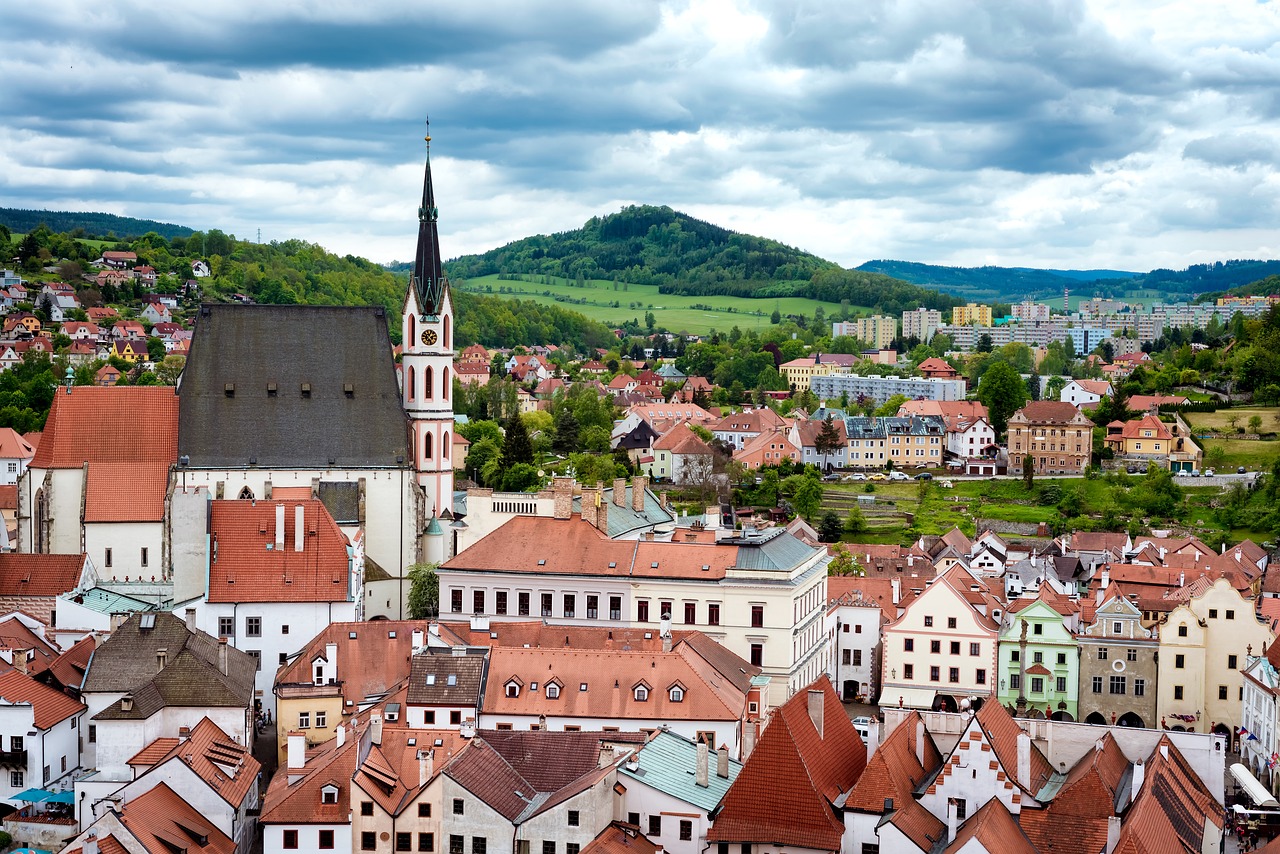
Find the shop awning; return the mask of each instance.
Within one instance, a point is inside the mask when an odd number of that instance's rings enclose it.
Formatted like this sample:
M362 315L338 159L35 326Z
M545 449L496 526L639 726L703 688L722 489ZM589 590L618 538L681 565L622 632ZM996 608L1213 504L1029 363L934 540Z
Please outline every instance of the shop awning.
M879 700L879 705L883 708L891 708L898 707L925 710L932 710L937 691L935 689L908 687L886 687L883 691Z
M1280 804L1264 785L1260 783L1247 767L1240 763L1235 763L1230 766L1231 774L1242 789L1256 806L1270 808L1280 808Z

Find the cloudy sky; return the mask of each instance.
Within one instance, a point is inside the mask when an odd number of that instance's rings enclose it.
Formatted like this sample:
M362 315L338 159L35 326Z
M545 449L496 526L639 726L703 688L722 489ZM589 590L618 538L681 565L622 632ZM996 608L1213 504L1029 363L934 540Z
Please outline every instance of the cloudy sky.
M0 206L98 210L271 239L298 237L379 261L411 258L423 157L423 117L430 115L443 251L449 256L482 251L531 234L565 230L630 203L664 204L724 226L781 240L850 267L876 257L965 265L991 264L1140 270L1231 258L1280 256L1280 8L1252 0L1060 0L822 0L787 2L740 0L509 0L444 3L421 0L186 0L160 5L140 0L18 0L0 3Z

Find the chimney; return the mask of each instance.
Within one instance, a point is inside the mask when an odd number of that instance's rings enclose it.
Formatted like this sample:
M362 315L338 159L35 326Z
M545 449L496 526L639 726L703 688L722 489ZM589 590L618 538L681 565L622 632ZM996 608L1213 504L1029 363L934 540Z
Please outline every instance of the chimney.
M336 747L341 747L345 744L346 736L346 731L344 726L340 723L339 723L335 730Z
M370 727L371 743L375 745L381 745L382 739L383 720L380 712L375 712L370 716Z
M954 798L948 798L946 804L947 826L948 840L955 840L958 828L958 824L957 807Z
M112 613L110 619L110 631L113 633L121 627L128 619L129 615L122 613Z
M695 785L702 788L707 788L709 784L709 772L708 768L709 752L709 748L705 741L699 741L696 747L696 762Z
M84 854L99 854L99 848L96 830L91 830L82 842L81 849Z
M422 649L424 645L425 637L423 630L419 629L413 629L411 636L412 651L416 653L418 651Z
M809 716L818 733L820 738L824 738L824 710L825 706L824 697L824 693L820 690L812 689L807 692L807 708Z
M1145 779L1145 764L1143 759L1140 758L1134 763L1131 774L1131 782L1130 803L1136 800Z
M891 578L892 602L894 605L898 605L901 600L901 580L896 577Z
M723 779L727 779L729 775L729 754L727 746L722 745L717 752L717 768L716 772L718 777Z
M608 534L608 521L609 503L603 499L603 490L597 492L597 506L596 527L602 532Z
M626 485L626 478L615 478L613 482L612 497L613 504L621 508L626 507L626 497L625 493Z
M328 678L336 681L338 677L337 669L338 647L337 643L327 643L325 649L326 666L325 671Z
M167 648L161 648L156 651L158 670L163 670L167 664Z
M1109 586L1110 576L1109 565L1104 564L1102 569L1101 578L1101 587L1104 591Z
M646 542L654 542L655 538L655 533L651 530L643 532L642 539Z
M645 500L649 479L646 477L637 476L632 478L632 509L637 512L643 512L645 504Z
M274 547L276 551L283 551L285 539L285 507L283 503L280 503L275 506L275 520Z
M186 627L189 632L195 633L197 629L196 622L196 610L193 608L186 608L184 614Z
M289 733L287 737L287 769L292 770L299 770L305 768L305 751L306 745L305 736L300 733Z
M598 515L599 489L594 487L583 487L581 495L581 515L584 520L593 526L598 527L597 521Z
M1019 731L1017 738L1017 782L1023 788L1029 790L1031 786L1031 737L1024 731Z
M299 503L295 508L295 532L294 552L302 552L304 549L305 535L305 506Z
M228 642L226 638L219 638L219 646L218 650L220 671L226 676L228 673Z
M571 477L554 477L553 482L553 493L554 497L553 518L558 519L569 519L572 512L572 502L575 480Z
M189 740L190 734L190 728L185 726L179 728L179 742L185 742Z
M1161 756L1162 758L1167 759L1168 757L1168 743L1162 741L1159 747Z
M131 694L125 694L121 700L121 707L122 711L129 712L133 711L134 702Z
M757 724L755 720L746 722L743 731L741 759L744 763L753 751L757 735Z
M925 765L925 748L926 728L922 716L917 719L915 744L916 754L918 762L923 769L928 770Z
M1179 576L1179 587L1185 586L1185 571L1180 571Z
M1119 816L1109 816L1107 822L1107 837L1104 850L1104 854L1110 854L1114 850L1118 843L1121 830L1121 820Z
M870 758L878 748L880 729L880 723L874 716L868 726L868 735L864 743L866 756Z

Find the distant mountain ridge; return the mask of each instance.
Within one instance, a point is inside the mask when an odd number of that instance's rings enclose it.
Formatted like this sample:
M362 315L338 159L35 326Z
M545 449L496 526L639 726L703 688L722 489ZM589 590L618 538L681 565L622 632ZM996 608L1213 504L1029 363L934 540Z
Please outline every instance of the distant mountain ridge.
M82 228L87 235L105 237L110 236L123 240L139 237L149 232L154 232L168 239L191 236L196 230L184 226L99 212L73 212L0 208L0 222L15 233L29 233L43 224L55 232L68 233Z

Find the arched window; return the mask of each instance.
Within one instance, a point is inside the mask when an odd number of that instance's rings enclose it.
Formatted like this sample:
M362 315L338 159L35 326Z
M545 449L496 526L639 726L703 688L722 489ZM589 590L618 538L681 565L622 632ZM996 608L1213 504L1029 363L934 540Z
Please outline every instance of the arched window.
M450 457L451 441L450 433L446 430L442 438L442 458L447 460Z
M423 399L432 399L434 395L434 372L432 366L427 366L424 372L424 384Z
M406 381L406 395L408 400L413 400L415 396L416 372L414 366L409 366L408 369Z
M35 502L36 506L35 531L35 552L40 553L46 552L48 548L49 528L49 510L45 495L42 489L36 491Z
M253 500L255 496L252 490L247 485L243 487L238 496L239 500Z
M443 345L446 350L452 349L451 334L451 317L447 314L444 318L443 329Z
M410 314L408 320L408 336L405 343L407 346L411 346L417 341L416 328L416 318L414 314Z
M449 370L447 367L442 370L443 383L442 381L442 398L448 401L451 388Z
M425 434L424 445L424 459L429 460L433 459L433 435L429 432Z

